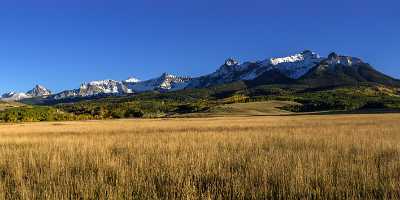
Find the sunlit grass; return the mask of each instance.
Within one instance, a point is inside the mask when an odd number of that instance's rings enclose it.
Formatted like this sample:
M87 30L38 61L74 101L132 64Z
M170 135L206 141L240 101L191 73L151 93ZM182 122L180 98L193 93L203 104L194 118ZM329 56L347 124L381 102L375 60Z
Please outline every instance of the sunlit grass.
M400 198L400 114L381 115L292 116L288 117L250 117L150 120L132 120L20 124L0 125L0 197L4 199L209 199L391 199Z

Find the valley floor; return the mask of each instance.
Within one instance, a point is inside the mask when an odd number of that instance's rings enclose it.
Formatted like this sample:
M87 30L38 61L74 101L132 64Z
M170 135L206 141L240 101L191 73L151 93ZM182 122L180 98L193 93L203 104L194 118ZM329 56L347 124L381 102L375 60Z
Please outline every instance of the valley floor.
M197 199L396 199L400 198L400 114L349 114L343 115L262 116L235 117L183 118L94 121L0 124L0 199Z

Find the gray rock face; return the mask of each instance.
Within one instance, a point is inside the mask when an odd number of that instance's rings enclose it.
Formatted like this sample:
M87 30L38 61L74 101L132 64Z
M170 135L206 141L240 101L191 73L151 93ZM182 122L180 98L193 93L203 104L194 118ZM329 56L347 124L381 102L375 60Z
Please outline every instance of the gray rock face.
M126 86L133 92L142 92L154 90L161 91L173 91L180 90L186 88L189 83L192 79L189 77L178 76L166 73L163 73L160 77L152 79L146 81L130 83L126 82Z
M40 85L36 85L34 88L25 93L23 92L10 92L6 93L1 96L0 100L5 101L19 101L25 99L36 97L47 97L51 95L51 91L46 88L45 87Z
M33 97L37 97L48 96L52 94L50 90L41 85L36 85L33 89L27 92L26 94Z

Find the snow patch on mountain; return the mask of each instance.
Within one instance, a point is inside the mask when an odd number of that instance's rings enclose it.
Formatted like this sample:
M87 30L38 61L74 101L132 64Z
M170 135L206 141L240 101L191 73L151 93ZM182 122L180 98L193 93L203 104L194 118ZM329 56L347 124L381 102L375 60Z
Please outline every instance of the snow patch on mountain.
M236 60L232 58L228 58L222 66L216 71L208 75L193 79L193 81L187 86L193 88L204 87L208 87L208 86L226 83L242 80L251 80L255 79L264 73L271 70L277 70L288 77L293 79L297 79L304 75L312 68L319 64L323 59L317 53L307 50L300 53L293 55L285 57L271 58L261 61L251 62L246 62L241 64Z
M140 80L134 77L129 77L128 79L123 81L123 82L128 83L135 83L142 82Z
M60 99L74 97L85 97L99 95L107 94L112 95L119 95L135 93L157 90L160 91L173 91L183 89L186 87L191 78L187 77L181 77L170 74L164 73L163 75L157 78L144 81L140 81L139 79L131 77L126 80L121 81L109 80L111 79L103 80L93 81L86 83L81 84L80 89L68 90L64 91L54 95L53 98L56 99Z
M172 91L184 89L189 83L191 79L190 77L182 77L166 73L164 73L159 77L154 79L146 80L148 81L136 82L130 83L126 82L126 85L131 91L136 92L142 92L154 90L165 91Z
M307 50L297 54L291 56L276 58L271 58L267 60L263 61L263 65L270 69L268 70L276 69L278 70L285 75L293 79L297 79L306 74L309 70L317 65L324 59L320 57L320 55L314 52Z
M329 67L337 65L352 66L363 63L362 59L348 56L341 56L334 53L330 54L326 59L311 51L307 50L300 53L284 57L276 57L258 61L241 63L237 60L233 58L226 59L223 65L214 72L210 74L195 78L180 76L164 73L160 77L144 81L131 77L123 81L109 80L92 81L88 83L81 84L79 89L67 90L51 96L51 91L40 85L25 93L7 93L2 96L0 100L20 100L25 98L40 97L48 97L56 99L61 99L71 97L85 97L105 94L118 95L145 92L148 91L159 91L163 92L180 90L188 88L200 88L242 80L247 81L254 80L269 71L275 70L289 78L298 79L303 76L313 68L319 65L325 67Z
M33 89L27 92L26 94L33 97L37 97L48 96L52 94L50 90L45 87L41 85L36 85Z
M239 64L239 62L233 58L229 58L225 61L225 65L228 66L235 66Z
M101 80L97 81L94 81L84 84L81 85L79 89L79 94L82 96L89 96L101 94L116 94L131 93L131 92L122 82L113 80Z
M31 98L31 96L30 96L25 93L9 92L7 93L6 93L1 96L1 100L4 101L17 101L28 98Z
M43 86L41 85L36 85L34 88L25 93L23 92L10 92L6 93L1 96L0 100L5 101L19 101L25 99L36 97L46 97L50 95L51 95L51 91Z
M53 98L57 100L67 98L78 97L80 93L79 89L75 89L71 90L66 90L56 94L52 96Z
M127 88L123 82L108 79L106 80L99 80L81 84L79 88L80 89L66 90L54 95L53 96L54 99L59 99L75 97L85 97L98 95L111 94L111 95L126 94L132 93L132 91Z

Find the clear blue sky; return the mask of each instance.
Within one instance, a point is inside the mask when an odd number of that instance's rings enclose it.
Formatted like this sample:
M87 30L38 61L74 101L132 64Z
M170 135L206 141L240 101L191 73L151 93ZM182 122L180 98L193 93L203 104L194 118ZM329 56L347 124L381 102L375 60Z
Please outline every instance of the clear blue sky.
M152 78L166 72L195 76L213 72L228 57L233 56L242 61L263 59L273 56L282 56L298 52L304 49L310 49L325 55L332 51L347 55L359 56L387 74L400 78L400 11L400 4L398 0L300 0L173 0L5 0L0 2L0 93L12 90L25 91L40 83L56 91L79 87L80 82L108 78L120 80L132 75L141 79Z

